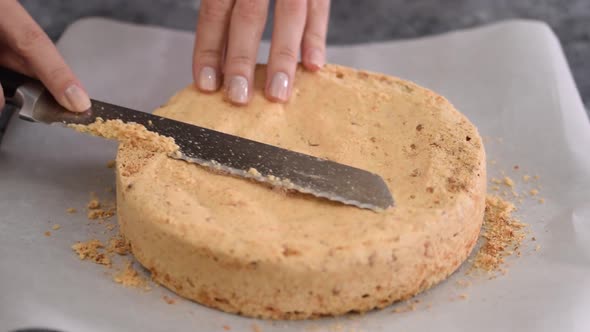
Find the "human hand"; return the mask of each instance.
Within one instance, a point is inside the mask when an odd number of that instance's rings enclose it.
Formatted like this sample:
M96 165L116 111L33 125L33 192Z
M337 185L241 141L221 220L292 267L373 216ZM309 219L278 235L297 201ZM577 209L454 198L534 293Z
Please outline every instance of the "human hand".
M91 107L90 99L81 84L66 64L56 48L46 34L19 3L15 0L0 0L0 65L17 71L29 76L39 78L60 104L71 111L79 112L87 110ZM4 105L5 99L0 86L0 112Z
M209 92L219 89L223 76L223 87L229 101L235 104L247 104L251 97L257 53L263 30L266 22L269 0L203 0L200 7L193 58L193 75L196 86L202 91ZM307 70L318 71L325 63L325 44L330 0L277 0L276 4L270 52L268 61L265 94L268 99L279 102L286 102L291 94L298 56L300 52L303 65Z

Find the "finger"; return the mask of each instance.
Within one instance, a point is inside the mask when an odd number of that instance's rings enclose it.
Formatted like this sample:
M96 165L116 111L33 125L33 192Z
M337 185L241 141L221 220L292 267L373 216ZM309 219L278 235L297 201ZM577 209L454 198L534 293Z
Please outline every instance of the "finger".
M255 68L258 49L265 23L268 9L268 0L236 0L232 13L229 34L225 64L224 83L227 97L229 101L235 104L246 104L250 100L253 83L254 68Z
M0 1L0 12L4 14L0 22L0 35L6 41L6 45L23 58L26 63L43 83L61 105L72 111L84 111L91 107L90 99L49 38L17 1Z
M198 21L194 48L193 63L193 78L198 88L203 91L216 91L219 85L224 51L226 42L233 4L233 0L204 0L201 4Z
M26 75L30 77L35 77L34 73L31 70L26 64L24 60L19 56L11 50L6 48L4 49L0 49L0 65L16 71Z
M268 66L265 91L268 98L274 101L286 102L291 94L291 89L296 69L300 46L305 25L307 6L306 1L300 0L279 0L276 2L274 22Z
M309 0L307 12L307 21L303 35L302 46L302 61L305 68L312 71L318 71L325 63L325 57L326 39L329 16L330 0Z

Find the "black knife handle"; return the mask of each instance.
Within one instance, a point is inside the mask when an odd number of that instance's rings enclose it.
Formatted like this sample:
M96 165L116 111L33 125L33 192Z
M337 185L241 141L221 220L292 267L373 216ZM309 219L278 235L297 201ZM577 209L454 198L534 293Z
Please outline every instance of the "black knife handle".
M0 66L0 84L2 87L5 98L10 98L14 97L17 88L28 82L38 82L38 81L25 75L16 72L7 68Z

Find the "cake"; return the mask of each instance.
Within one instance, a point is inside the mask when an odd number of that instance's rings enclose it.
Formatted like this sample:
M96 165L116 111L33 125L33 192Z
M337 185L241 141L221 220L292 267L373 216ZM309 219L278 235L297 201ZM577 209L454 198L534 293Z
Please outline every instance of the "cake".
M201 93L193 86L185 87L154 113L159 115L335 161L377 173L385 180L395 199L395 206L381 212L361 209L294 192L278 190L250 180L213 172L201 166L170 158L163 152L139 149L130 144L120 143L117 159L117 199L120 230L129 241L135 258L151 272L154 280L182 296L207 306L247 316L274 319L303 319L372 310L409 298L445 279L465 261L477 240L484 214L486 186L485 153L481 138L473 124L444 98L420 86L397 78L335 65L329 65L314 74L298 68L292 97L287 104L271 103L263 97L265 66L257 66L253 100L245 107L234 106L225 101L221 92L211 94Z

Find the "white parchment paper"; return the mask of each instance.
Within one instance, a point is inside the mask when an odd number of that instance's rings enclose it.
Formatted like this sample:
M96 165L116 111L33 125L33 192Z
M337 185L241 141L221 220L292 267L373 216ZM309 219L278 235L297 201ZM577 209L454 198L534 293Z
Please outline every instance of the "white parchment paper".
M590 125L558 41L546 24L529 21L513 21L476 29L416 40L329 48L329 61L394 75L417 82L446 96L477 125L485 139L491 177L503 170L517 180L525 173L540 176L542 204L532 199L525 200L518 213L523 221L529 224L538 242L524 246L522 258L511 260L508 275L492 280L474 278L472 287L458 289L456 281L464 276L462 271L419 297L422 304L413 312L393 313L391 308L354 317L301 322L267 322L230 315L180 299L160 286L146 293L123 287L113 282L101 266L79 261L69 247L76 241L94 238L105 239L104 226L89 223L83 210L91 190L104 199L114 199L114 194L104 191L105 187L114 186L114 173L104 165L115 156L116 144L96 138L84 136L67 129L27 123L13 118L0 151L0 329L43 327L68 331L223 331L224 324L235 331L264 331L535 331L590 331ZM59 47L94 98L149 112L164 102L177 90L191 82L191 60L193 37L192 33L131 25L100 19L84 19L71 26L59 41ZM516 180L519 192L536 187ZM162 300L163 294L178 300L172 306ZM264 62L268 47L265 43L261 48L260 61ZM65 212L70 206L82 211L71 215ZM469 294L466 300L452 300L460 294ZM53 232L51 226L57 222L63 227ZM537 243L542 247L537 253L532 249Z

